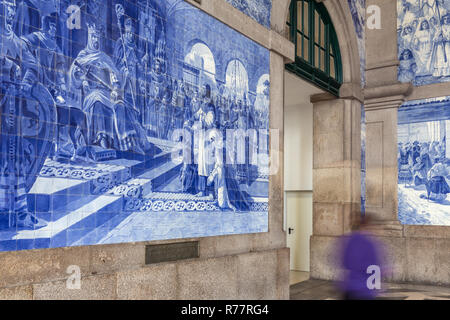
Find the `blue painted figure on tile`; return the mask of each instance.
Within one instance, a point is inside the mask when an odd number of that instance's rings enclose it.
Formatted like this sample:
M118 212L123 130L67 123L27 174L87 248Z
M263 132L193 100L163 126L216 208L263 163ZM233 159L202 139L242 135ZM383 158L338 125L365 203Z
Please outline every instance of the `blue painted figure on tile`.
M268 28L270 28L270 21L272 5L272 0L225 0L236 8L249 16L255 20L259 23Z
M409 69L406 62L399 68L399 81L404 82L412 81L415 85L423 85L433 83L450 81L449 43L450 39L450 0L398 0L398 34L399 56L401 61L405 61L405 56L408 55L410 62L415 61L415 64L411 63ZM415 77L411 80L411 74Z
M447 141L447 137L450 130L450 112L449 105L450 101L448 97L430 99L406 102L399 110L398 119L399 123L398 130L398 183L399 219L404 224L433 225L450 225L450 203L446 197L450 191L450 147Z
M1 215L0 228L37 228L42 227L47 223L43 220L39 220L28 208L27 193L33 185L53 142L54 126L52 122L55 116L54 102L49 92L38 81L38 64L25 42L16 35L13 27L16 16L17 7L15 1L2 1L1 12L2 28L0 32L1 36L1 89L0 101L1 107L1 137L0 174L0 209Z
M414 58L413 54L410 49L405 49L400 57L399 72L398 78L400 82L409 82L414 81L417 70L417 65Z
M1 76L0 205L0 251L46 248L263 232L268 231L268 138L270 103L269 51L192 6L181 0L85 1L67 1L1 0L2 20L0 55ZM79 13L79 26L73 19ZM76 10L67 10L71 4Z

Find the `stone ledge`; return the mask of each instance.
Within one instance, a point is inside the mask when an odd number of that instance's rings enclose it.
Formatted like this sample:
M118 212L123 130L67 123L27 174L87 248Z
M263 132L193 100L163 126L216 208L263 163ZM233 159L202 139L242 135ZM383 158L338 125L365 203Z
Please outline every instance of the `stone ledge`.
M443 83L438 83L427 85L422 86L414 87L411 94L407 97L407 101L427 99L431 98L448 96L450 93L450 82L445 82Z
M366 111L377 109L397 108L406 101L406 97L411 93L413 88L411 83L395 83L395 84L373 87L366 88L364 91L365 99L365 105Z
M184 0L188 3L210 15L233 29L268 49L276 52L284 57L289 61L294 61L295 57L295 51L293 43L275 31L269 29L261 25L252 18L235 8L230 4L223 0L212 0L202 1L202 5L192 0Z
M67 290L67 278L55 281L43 281L25 286L16 286L5 288L0 288L0 299L14 298L21 299L163 299L213 299L217 298L226 299L287 299L289 295L289 248L284 248L278 249L244 253L215 258L186 260L173 263L164 263L127 270L115 271L111 273L89 275L81 277L81 289Z
M391 60L379 61L375 63L369 64L366 67L366 71L368 71L383 68L395 66L395 67L399 66L400 63L398 59L393 59L395 60Z
M404 225L404 236L408 238L423 238L444 239L450 239L450 226L426 226Z
M400 237L390 236L376 236L383 244L384 256L383 261L387 268L384 278L389 282L406 283L416 283L432 285L450 285L450 252L448 249L450 245L449 239L441 239L437 238L433 239ZM337 280L341 271L335 267L337 265L336 246L339 237L333 236L321 236L313 235L311 238L311 278L326 280Z

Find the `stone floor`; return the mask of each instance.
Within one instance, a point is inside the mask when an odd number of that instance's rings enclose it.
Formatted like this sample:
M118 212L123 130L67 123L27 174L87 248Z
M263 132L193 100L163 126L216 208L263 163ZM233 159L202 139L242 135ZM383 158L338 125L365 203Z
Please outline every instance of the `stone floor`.
M382 287L383 288L377 298L379 300L450 300L450 287L427 286L423 285L401 284L384 283ZM290 286L290 300L340 300L342 299L341 295L337 289L335 283L331 281L309 279L292 285Z
M309 277L309 272L307 272L291 270L290 273L290 285L293 285L304 281L309 280L310 276Z

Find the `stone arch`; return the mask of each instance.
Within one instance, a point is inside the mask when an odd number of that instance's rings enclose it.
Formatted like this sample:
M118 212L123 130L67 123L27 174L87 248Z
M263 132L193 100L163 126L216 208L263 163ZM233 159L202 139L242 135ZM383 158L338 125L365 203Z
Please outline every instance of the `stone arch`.
M325 6L333 23L338 39L341 53L343 77L343 83L348 83L361 86L361 77L360 58L356 31L353 22L352 16L347 1L337 0L325 0L321 1L315 0L318 2L322 2ZM287 18L289 13L289 9L291 0L279 0L277 6L273 6L272 11L272 29L286 37L285 27Z

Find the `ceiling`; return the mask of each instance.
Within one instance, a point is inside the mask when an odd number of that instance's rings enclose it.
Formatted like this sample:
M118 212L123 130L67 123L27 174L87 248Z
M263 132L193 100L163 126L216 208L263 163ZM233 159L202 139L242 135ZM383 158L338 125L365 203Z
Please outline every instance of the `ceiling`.
M285 106L289 106L306 104L310 104L310 96L316 94L320 93L324 93L325 91L315 86L293 74L285 70Z

